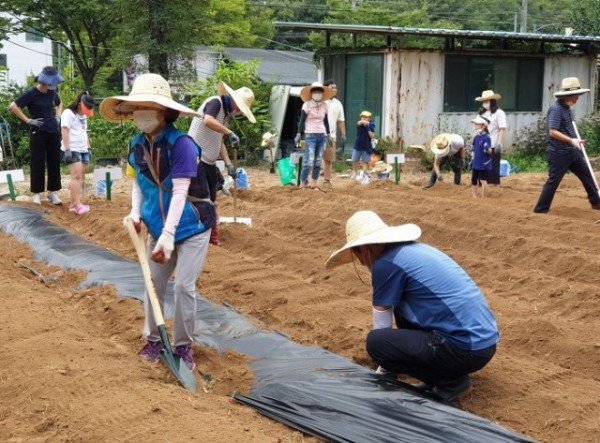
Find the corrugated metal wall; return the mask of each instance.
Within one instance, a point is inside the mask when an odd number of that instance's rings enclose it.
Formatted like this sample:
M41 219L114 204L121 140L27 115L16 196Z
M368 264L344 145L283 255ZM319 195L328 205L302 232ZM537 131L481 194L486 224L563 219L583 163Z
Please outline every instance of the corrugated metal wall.
M388 110L383 127L385 134L400 140L403 146L418 144L427 144L436 133L448 131L466 135L472 131L470 120L474 117L474 113L443 113L445 53L438 51L425 52L419 51L394 51L386 54L384 80L384 109ZM573 110L577 118L592 113L597 79L597 72L594 58L585 56L550 55L546 58L544 75L542 112L507 112L508 128L505 140L507 147L516 141L519 131L536 123L539 117L545 114L548 107L554 99L553 94L560 86L561 78L574 76L579 78L582 85L591 89L591 93L583 95Z

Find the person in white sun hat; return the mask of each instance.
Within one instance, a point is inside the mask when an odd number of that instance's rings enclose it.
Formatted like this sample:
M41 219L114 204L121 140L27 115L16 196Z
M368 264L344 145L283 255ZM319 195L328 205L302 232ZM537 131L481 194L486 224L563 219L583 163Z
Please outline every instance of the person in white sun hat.
M202 151L201 161L206 165L210 190L210 198L215 204L219 183L221 179L216 163L219 158L223 159L229 175L235 180L236 176L235 168L228 155L223 136L228 136L231 144L236 146L240 141L239 136L233 131L229 129L229 124L232 118L239 115L244 115L252 124L257 122L251 110L255 97L253 91L247 87L241 87L235 90L220 80L217 86L217 95L207 98L198 109L198 116L192 120L188 133L200 147ZM211 243L218 246L220 242L216 225L211 232Z
M444 253L433 247L416 241L421 237L421 229L415 224L389 226L373 211L359 211L349 218L346 225L346 244L331 255L326 264L329 268L356 261L370 270L372 285L372 331L368 334L366 344L368 353L381 370L389 373L409 375L423 382L414 387L446 401L452 401L470 387L469 374L482 369L494 356L499 336L496 321L480 289L459 265Z
M539 199L534 209L534 213L545 213L549 212L555 193L567 171L573 172L583 184L593 210L600 210L600 197L582 151L585 141L578 138L573 125L573 115L571 109L577 102L580 96L590 91L586 88L582 88L578 78L574 77L562 79L561 88L554 95L557 99L550 107L547 113L547 121L548 133L546 154L549 167L548 178L542 189Z
M433 168L431 173L429 183L423 189L429 189L433 187L437 181L442 181L442 175L441 171L445 164L450 166L454 173L454 185L460 185L461 181L461 174L465 156L464 143L463 137L457 134L443 133L435 136L430 145L430 148L434 156Z
M131 119L141 132L131 140L128 158L129 165L134 172L131 213L124 218L124 223L132 221L138 230L142 221L149 231L147 247L152 279L162 307L169 279L174 275L174 351L192 371L195 366L191 344L194 331L196 307L195 286L206 259L211 229L216 224L216 214L209 198L209 190L203 163L199 161L199 148L189 136L174 127L173 122L182 116L197 116L193 110L173 100L169 83L158 74L142 74L136 78L129 95L106 98L100 105L100 113L107 121L118 122ZM159 333L146 291L144 302L145 316L143 335L148 342L138 354L149 362L158 362L162 346Z
M507 121L505 112L499 108L497 101L501 99L501 95L491 90L484 90L480 97L476 97L475 101L480 102L483 108L480 113L485 118L489 121L488 129L492 144L493 151L492 156L492 167L488 175L488 183L494 185L500 185L500 169L501 153L504 141L504 138L507 127Z

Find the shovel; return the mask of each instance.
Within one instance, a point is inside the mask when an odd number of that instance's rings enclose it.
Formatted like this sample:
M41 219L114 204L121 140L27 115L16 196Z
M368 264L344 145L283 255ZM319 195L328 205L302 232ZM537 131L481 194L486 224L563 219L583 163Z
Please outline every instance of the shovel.
M195 377L186 364L181 362L181 358L173 354L173 351L170 343L163 316L153 283L146 253L146 247L135 227L133 221L129 220L126 225L127 230L135 247L142 270L153 313L157 325L163 348L160 352L160 357L182 385L183 387L194 393L196 389L196 381Z
M593 170L590 162L586 152L585 146L582 143L580 146L586 163L588 167L593 180L595 186L598 191L598 192L600 196L600 189ZM572 122L575 133L577 138L581 139L576 125L575 122Z
M233 210L234 217L219 217L219 223L238 223L248 225L246 226L251 226L252 222L252 218L237 217L237 177L233 181L233 195L234 199ZM237 172L237 143L232 145L233 151L233 166Z

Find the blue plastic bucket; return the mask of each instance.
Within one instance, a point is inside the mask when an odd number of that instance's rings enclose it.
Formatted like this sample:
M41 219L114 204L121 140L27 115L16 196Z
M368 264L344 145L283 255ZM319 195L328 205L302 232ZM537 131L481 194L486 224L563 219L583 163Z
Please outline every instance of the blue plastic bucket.
M499 174L502 178L503 177L509 176L511 171L510 164L507 160L500 160L500 165Z

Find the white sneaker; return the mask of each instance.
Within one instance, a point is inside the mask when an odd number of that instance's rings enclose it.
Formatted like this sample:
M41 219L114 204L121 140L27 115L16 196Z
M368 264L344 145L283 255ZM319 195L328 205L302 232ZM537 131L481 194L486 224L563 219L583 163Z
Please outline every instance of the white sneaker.
M356 179L357 175L357 173L356 172L352 172L352 174L350 176L351 179Z
M33 203L36 204L40 205L41 203L41 198L39 192L38 194L34 194L32 200Z
M58 196L53 192L49 192L47 197L48 201L55 205L62 205L62 202Z

